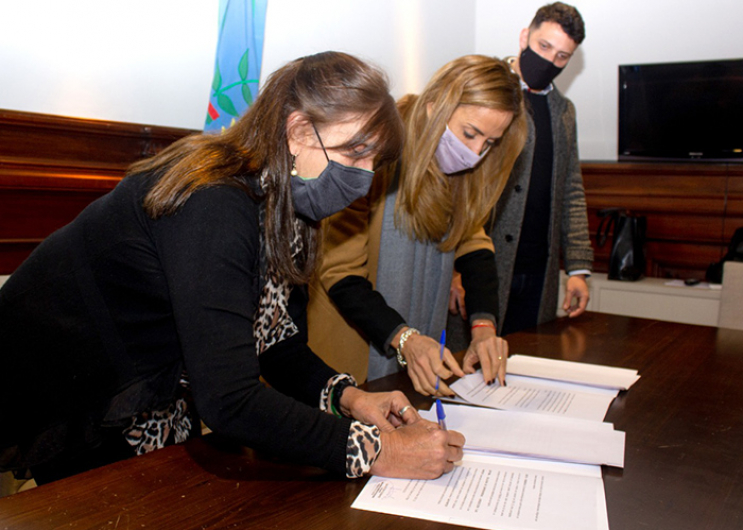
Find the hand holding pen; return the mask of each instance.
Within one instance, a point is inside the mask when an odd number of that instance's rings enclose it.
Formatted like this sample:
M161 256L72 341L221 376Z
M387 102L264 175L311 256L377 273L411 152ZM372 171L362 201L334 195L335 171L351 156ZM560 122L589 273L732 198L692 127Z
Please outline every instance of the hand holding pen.
M444 381L454 375L462 378L465 374L448 348L444 347L442 358L441 344L431 337L421 334L413 334L405 341L402 353L407 364L407 372L416 391L424 395L454 395ZM437 377L439 381L437 390Z
M372 467L371 473L375 475L390 476L401 476L426 479L435 479L443 473L452 471L456 462L462 459L465 439L461 433L447 430L442 402L437 397L436 406L438 425L427 420L408 422L393 431L381 431L382 445L389 448L402 447L402 451L390 450L382 451ZM445 356L445 330L441 336L439 348L439 359ZM401 419L407 414L412 414L410 404L398 411L398 415ZM435 388L437 392L441 383L440 377L437 377ZM409 466L404 475L400 475L400 469ZM400 443L404 439L408 443Z

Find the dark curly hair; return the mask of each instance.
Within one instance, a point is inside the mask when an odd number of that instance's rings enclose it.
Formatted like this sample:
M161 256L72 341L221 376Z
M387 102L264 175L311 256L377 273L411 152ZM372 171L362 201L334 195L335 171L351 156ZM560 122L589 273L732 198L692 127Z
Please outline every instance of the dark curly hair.
M576 8L561 2L557 2L543 6L539 9L531 23L529 28L538 29L543 22L553 22L559 24L563 30L576 44L580 45L585 37L585 27L582 17Z

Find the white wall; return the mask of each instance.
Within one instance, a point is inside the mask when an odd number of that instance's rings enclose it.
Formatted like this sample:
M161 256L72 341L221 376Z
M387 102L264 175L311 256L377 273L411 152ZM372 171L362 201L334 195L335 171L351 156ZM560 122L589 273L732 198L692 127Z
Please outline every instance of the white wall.
M419 92L433 73L446 62L462 55L473 53L475 42L473 27L476 0L378 0L374 1L324 0L320 2L310 2L302 0L269 0L263 61L263 76L296 57L326 50L336 50L351 53L383 68L389 74L393 94L398 97L410 92Z
M617 115L618 65L627 64L737 58L743 57L743 37L739 26L743 16L743 2L736 0L567 0L581 12L586 25L586 39L556 83L577 107L580 157L584 160L615 160L617 155ZM504 56L518 53L518 35L520 30L528 25L537 9L548 0L478 0L475 26L476 52Z
M3 0L0 5L0 108L81 117L199 129L203 127L212 74L217 34L218 0ZM443 63L474 50L475 40L472 29L476 0L385 0L367 1L325 0L316 3L303 0L269 0L262 77L296 57L330 49L353 53L378 65L388 71L395 96L421 89L427 79Z
M216 46L218 0L1 0L0 5L0 108L62 115L199 129L203 126ZM528 24L537 8L548 0L321 0L269 0L263 75L299 56L329 48L350 52L377 64L389 72L395 96L419 91L433 72L446 61L469 52L504 56L518 52L518 32ZM616 159L617 68L618 64L743 57L743 40L738 25L743 16L743 2L737 0L572 0L586 19L588 37L556 84L577 104L581 159Z
M203 127L212 75L216 45L218 0L1 0L0 5L0 108L60 115L182 127Z

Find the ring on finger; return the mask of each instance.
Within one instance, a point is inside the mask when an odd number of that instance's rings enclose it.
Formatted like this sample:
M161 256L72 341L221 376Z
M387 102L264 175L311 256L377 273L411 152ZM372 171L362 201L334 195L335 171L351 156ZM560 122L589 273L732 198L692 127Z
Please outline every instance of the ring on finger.
M409 405L406 406L399 410L398 414L401 418L407 410L412 407Z

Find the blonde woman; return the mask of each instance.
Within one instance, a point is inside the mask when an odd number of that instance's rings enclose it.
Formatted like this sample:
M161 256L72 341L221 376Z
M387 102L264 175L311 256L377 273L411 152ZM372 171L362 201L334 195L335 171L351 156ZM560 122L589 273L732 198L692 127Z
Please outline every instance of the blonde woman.
M407 95L397 103L407 131L402 159L378 172L369 194L327 220L323 262L318 279L311 284L309 322L310 342L317 353L338 370L352 373L358 378L371 380L405 368L418 392L427 395L452 393L442 381L436 389L437 379L472 372L479 363L486 382L504 381L508 345L496 335L497 288L493 244L482 229L525 142L526 129L520 79L500 59L478 55L460 57L439 69L419 96ZM442 359L439 338L446 325L451 280L455 269L462 274L473 337L461 367L445 347Z

